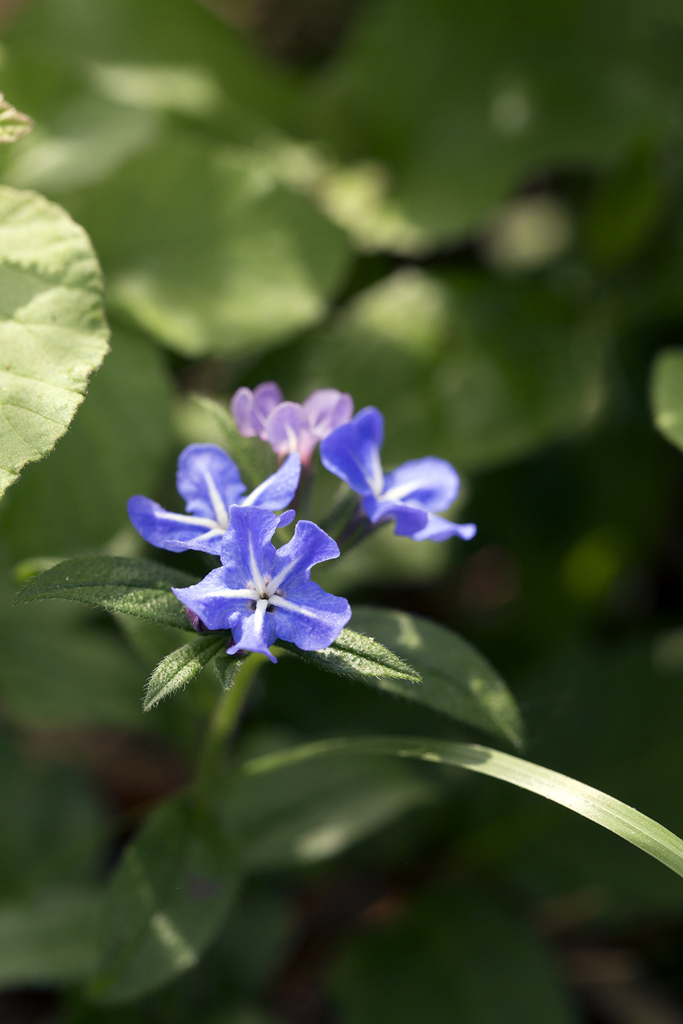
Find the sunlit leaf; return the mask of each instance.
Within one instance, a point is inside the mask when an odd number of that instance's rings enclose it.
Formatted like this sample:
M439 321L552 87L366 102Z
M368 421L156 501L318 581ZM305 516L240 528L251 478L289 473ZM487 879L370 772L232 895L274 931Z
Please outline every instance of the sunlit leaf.
M584 295L547 286L542 280L507 280L476 272L428 272L414 268L401 268L354 295L331 323L305 346L296 368L304 394L311 386L334 386L352 393L358 408L371 404L380 407L386 418L386 440L383 457L386 466L429 453L447 458L460 470L475 470L517 459L550 440L572 435L593 421L604 400L606 352L611 330L603 309L586 303Z
M116 330L112 338L112 352L90 386L87 401L77 413L67 436L60 441L49 461L25 468L21 479L6 498L0 523L11 554L18 559L42 554L51 555L75 554L101 546L128 524L126 502L135 493L148 493L156 484L171 445L170 424L171 381L163 353L147 339Z
M200 636L171 653L161 661L154 671L146 687L143 710L148 711L165 698L190 682L230 640L230 633L221 632L220 634L212 633L205 636Z
M304 651L294 644L283 641L277 641L277 645L297 656L327 671L380 686L379 680L400 680L409 686L419 685L421 681L420 673L401 658L371 636L366 636L349 629L343 629L336 640L328 647L322 650ZM387 684L387 689L392 688Z
M246 761L241 770L248 775L258 775L315 757L346 752L354 754L371 753L415 759L458 767L497 778L551 800L578 813L620 836L661 862L683 877L683 841L664 827L628 805L594 788L556 772L493 749L474 744L465 744L427 738L403 737L362 737L322 740Z
M2 93L0 93L0 143L11 143L15 141L30 132L33 126L33 121L29 116L18 111L4 98Z
M127 847L110 883L106 899L101 935L101 958L97 976L92 985L92 994L98 1001L115 1003L131 1001L157 988L196 965L201 955L220 927L237 890L238 878L227 851L211 821L180 799L160 805L147 821L142 830Z
M195 583L196 579L181 571L150 560L124 558L112 556L84 556L64 561L30 580L17 596L17 603L49 599L63 599L77 601L105 608L109 611L120 611L182 629L189 629L189 624L183 607L171 591L172 587L185 587Z
M352 623L357 630L377 639L409 662L421 673L422 681L420 686L408 685L401 679L378 679L375 684L381 689L427 705L433 709L486 731L501 735L516 745L521 745L523 734L522 718L513 696L495 669L473 646L452 630L428 619L401 611L365 606L354 606Z
M668 348L658 353L653 364L650 385L652 410L655 424L664 437L677 447L683 450L683 348Z
M98 367L107 351L107 331L102 302L102 279L98 263L86 233L59 207L34 194L0 186L0 289L2 310L0 337L0 494L15 480L24 465L45 455L66 430L84 394L90 372Z

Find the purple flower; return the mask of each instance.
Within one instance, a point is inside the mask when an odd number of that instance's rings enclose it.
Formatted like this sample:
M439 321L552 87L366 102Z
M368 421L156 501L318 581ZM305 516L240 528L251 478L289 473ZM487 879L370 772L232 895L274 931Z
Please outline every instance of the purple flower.
M230 508L230 520L221 549L222 567L212 571L199 583L191 587L174 589L174 594L212 630L228 629L232 631L234 643L226 652L231 655L243 649L266 654L273 661L277 661L268 648L277 638L294 643L303 650L318 650L330 646L352 615L347 599L330 595L309 578L312 565L340 556L338 545L313 522L299 521L292 540L276 550L270 540L278 524L278 517L263 509L241 505Z
M316 445L339 426L349 421L353 413L353 400L349 394L330 388L316 390L301 404L283 400L282 392L275 382L264 382L256 387L253 392L249 388L241 387L235 393L231 402L231 410L239 431L244 436L258 436L269 443L280 459L297 450L304 465L308 465Z
M454 535L469 541L476 533L475 524L455 524L435 514L448 508L456 498L460 484L458 474L448 461L434 457L427 457L406 462L385 476L379 459L384 436L384 418L375 407L365 407L349 422L339 427L322 442L320 452L323 466L347 483L351 489L362 496L362 508L372 523L395 519L395 534L418 540L444 541Z
M155 501L141 495L129 498L128 511L131 522L140 535L152 545L176 552L191 549L218 555L230 518L229 508L237 506L254 506L264 509L274 510L286 508L296 492L300 476L300 456L296 453L291 454L276 472L265 480L250 495L244 495L247 486L242 482L238 468L229 455L215 444L194 444L186 447L179 456L176 477L177 490L186 502L186 514L167 511ZM295 513L291 510L279 516L279 525L286 526L293 520Z

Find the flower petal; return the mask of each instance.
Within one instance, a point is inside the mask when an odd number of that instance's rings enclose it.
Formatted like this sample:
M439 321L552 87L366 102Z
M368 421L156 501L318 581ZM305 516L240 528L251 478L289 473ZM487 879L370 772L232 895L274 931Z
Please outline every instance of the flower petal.
M137 495L128 500L128 514L134 528L149 543L157 547L176 552L192 549L219 555L223 538L223 530L218 528L212 520L170 512L154 501L141 495Z
M382 414L375 407L365 407L351 421L337 428L322 441L320 447L320 457L325 468L345 481L353 491L361 495L380 494L383 487L383 475L380 459L380 450L383 442L384 430L384 422Z
M443 459L432 457L426 457L407 461L385 476L384 489L380 497L380 501L400 501L433 512L444 511L451 505L457 496L460 485L459 476L451 464Z
M428 513L421 509L399 502L377 500L372 496L363 498L363 509L373 523L378 523L384 520L395 519L394 533L401 536L412 536L417 531L421 530L427 525Z
M477 529L476 525L472 523L466 524L457 524L429 512L427 524L423 529L412 534L412 539L417 541L428 540L439 542L444 541L453 536L457 536L464 540L468 541L476 535Z
M349 421L353 414L354 404L351 395L332 388L314 390L303 403L303 407L308 417L311 432L318 440L327 436L339 426Z
M228 507L237 501L246 489L236 465L227 453L216 444L191 444L184 449L179 456L176 477L177 490L185 500L187 512L217 521L224 529L228 525Z
M337 543L316 524L303 519L296 526L294 535L290 541L277 550L272 571L272 589L284 588L285 597L289 595L289 588L298 582L306 582L310 580L310 568L320 562L339 557L340 552Z
M274 451L281 457L299 450L301 442L308 433L308 417L302 406L298 403L286 401L279 404L270 415L266 423L266 431L267 439Z
M245 587L235 587L233 577L224 567L213 570L199 583L185 588L173 588L173 593L182 603L199 617L210 630L229 629L244 615L253 615L252 605L257 596L255 592Z
M228 650L228 654L234 654L241 650L249 650L256 653L264 653L273 663L278 660L269 652L269 646L276 641L276 615L267 610L268 601L259 599L256 603L256 608L243 615L233 624L232 629L234 644Z
M296 492L299 482L301 470L301 460L298 452L293 452L286 459L280 468L265 480L249 495L239 503L244 506L251 505L266 509L273 510L285 508L292 500Z
M329 646L337 637L351 617L351 609L347 600L328 593L317 584L310 580L291 587L287 587L286 596L275 595L271 599L271 607L275 608L274 616L277 636L282 639L294 643L303 650L319 650Z
M233 505L230 509L230 523L224 537L221 549L221 560L228 573L225 578L234 589L251 586L261 594L264 586L264 579L272 577L275 571L276 552L271 539L279 523L279 517L267 510L250 506Z
M265 423L269 414L284 399L281 390L275 382L270 381L259 384L253 391L246 387L239 388L234 394L230 404L231 411L239 432L244 436L261 436L265 441Z

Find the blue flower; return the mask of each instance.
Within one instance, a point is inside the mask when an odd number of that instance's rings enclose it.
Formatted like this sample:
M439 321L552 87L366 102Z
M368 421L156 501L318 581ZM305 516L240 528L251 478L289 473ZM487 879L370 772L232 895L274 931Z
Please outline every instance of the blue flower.
M448 508L456 498L460 484L458 474L448 461L434 457L427 457L406 462L385 476L381 465L380 452L384 437L384 418L375 407L365 407L349 422L337 428L320 443L320 454L323 465L362 497L363 510L373 524L390 519L395 519L395 533L416 540L443 541L455 535L469 541L477 532L474 524L456 524L435 514Z
M266 654L273 661L277 661L268 648L277 638L294 643L303 650L318 650L330 646L352 615L347 599L330 595L309 578L312 565L340 556L337 544L313 522L299 521L292 540L276 550L271 541L279 518L267 510L242 505L231 507L229 524L221 548L222 567L212 571L198 584L185 588L175 588L173 592L184 605L197 615L210 630L231 629L235 643L226 652L231 655L242 649Z
M128 503L128 514L133 525L140 535L152 545L176 552L191 549L218 555L230 517L230 506L252 506L271 510L284 509L293 498L299 482L301 465L298 453L291 454L277 471L260 484L250 495L244 495L247 486L242 482L238 468L228 454L215 444L191 444L182 451L178 460L176 478L177 490L186 502L186 514L170 512L154 501L141 495L133 496ZM289 525L296 514L291 510L279 516L279 525Z

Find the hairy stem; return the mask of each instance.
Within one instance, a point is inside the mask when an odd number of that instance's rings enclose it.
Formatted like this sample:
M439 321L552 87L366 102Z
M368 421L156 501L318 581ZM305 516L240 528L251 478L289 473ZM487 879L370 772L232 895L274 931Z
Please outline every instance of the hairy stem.
M267 660L265 655L252 653L244 661L236 673L232 685L219 696L210 720L198 761L197 777L200 784L205 783L213 777L220 763L224 747L237 730L243 708L256 672L263 662Z

